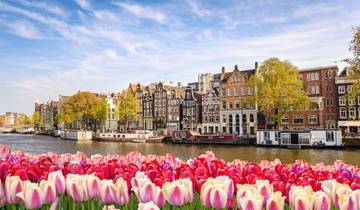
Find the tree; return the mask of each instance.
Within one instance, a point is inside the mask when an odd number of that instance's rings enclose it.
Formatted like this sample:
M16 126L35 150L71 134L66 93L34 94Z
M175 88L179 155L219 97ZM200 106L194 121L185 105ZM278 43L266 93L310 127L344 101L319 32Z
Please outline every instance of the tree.
M95 124L99 116L104 117L99 114L99 109L102 110L104 105L101 98L100 100L95 94L88 92L80 92L65 100L62 105L63 110L63 114L62 119L65 124L69 124L77 122L81 123L80 124L81 129L85 124L85 129L91 124Z
M127 132L129 119L130 120L136 119L140 108L138 99L137 99L135 95L131 90L130 88L128 89L123 91L118 98L116 102L117 104L117 112L118 118L124 122L124 123L125 129L124 127L125 132Z
M33 123L32 122L32 121L27 115L23 114L22 116L21 114L19 121L21 125L23 125L27 126Z
M352 40L351 40L349 49L352 53L353 54L353 58L345 59L345 62L347 62L349 66L348 67L349 74L350 74L354 81L351 96L354 97L358 95L360 95L360 26L355 28L354 29L354 35Z
M40 113L37 111L35 111L32 116L32 122L34 125L34 127L39 128L40 126Z
M248 85L255 88L256 92L255 96L249 99L256 103L257 103L259 111L266 113L273 113L274 115L275 126L277 129L279 124L285 113L291 110L303 110L310 104L306 93L302 89L304 84L299 79L299 70L288 61L282 61L276 58L270 58L264 62L257 73L250 78Z
M0 115L0 127L4 127L5 120L5 116L4 115Z

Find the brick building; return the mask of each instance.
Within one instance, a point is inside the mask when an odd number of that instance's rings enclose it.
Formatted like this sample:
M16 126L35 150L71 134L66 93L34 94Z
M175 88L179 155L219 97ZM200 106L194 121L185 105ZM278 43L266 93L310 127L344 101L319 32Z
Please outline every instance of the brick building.
M337 117L336 98L336 89L335 80L338 70L338 66L326 66L324 67L320 67L304 69L300 70L299 78L303 83L303 89L307 94L311 102L310 108L306 110L292 111L287 112L280 123L280 127L292 129L301 129L308 128L312 129L321 128L336 128ZM271 117L267 116L267 123L268 127L273 127L274 123Z
M209 134L216 134L220 132L219 124L220 122L220 111L219 94L217 89L209 89L202 97L202 122L201 127L202 133Z

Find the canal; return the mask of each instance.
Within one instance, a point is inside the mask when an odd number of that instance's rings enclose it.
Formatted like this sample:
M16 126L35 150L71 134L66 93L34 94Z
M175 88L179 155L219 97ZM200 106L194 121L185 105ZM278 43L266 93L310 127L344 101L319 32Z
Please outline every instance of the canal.
M8 145L13 151L22 150L26 152L39 154L46 153L50 151L60 153L74 153L77 151L83 151L89 155L98 153L101 154L119 154L124 155L132 151L138 151L144 154L151 154L164 155L167 153L172 153L178 157L185 159L197 156L206 151L213 151L218 158L222 158L228 161L239 159L258 162L263 159L272 160L278 158L287 163L292 162L298 159L303 159L309 162L314 163L323 162L327 164L332 164L336 159L341 159L348 163L360 165L360 150L307 149L301 149L269 148L250 146L210 145L186 145L158 143L127 143L105 142L79 142L62 140L57 138L45 136L10 134L0 134L0 144Z

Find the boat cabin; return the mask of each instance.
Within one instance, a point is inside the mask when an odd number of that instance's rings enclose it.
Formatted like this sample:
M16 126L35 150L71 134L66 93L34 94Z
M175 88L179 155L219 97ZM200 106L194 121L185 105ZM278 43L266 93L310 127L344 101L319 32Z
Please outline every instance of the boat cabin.
M341 146L342 142L341 131L337 129L325 129L303 130L291 130L285 129L287 130L265 129L258 129L257 132L257 145L282 145L289 146L293 145L295 146L299 145L300 146L304 145L305 146Z

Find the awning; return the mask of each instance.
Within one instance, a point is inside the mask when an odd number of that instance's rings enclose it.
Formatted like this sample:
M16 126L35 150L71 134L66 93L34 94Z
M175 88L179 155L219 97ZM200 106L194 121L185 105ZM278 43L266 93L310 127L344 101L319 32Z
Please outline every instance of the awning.
M338 121L338 126L341 127L347 127L356 126L360 126L360 120L356 120L358 121Z

